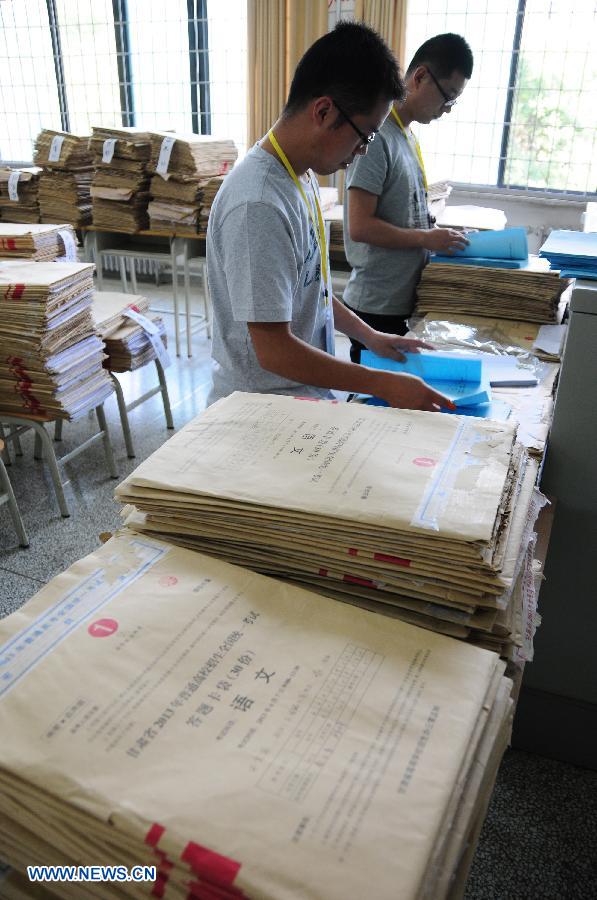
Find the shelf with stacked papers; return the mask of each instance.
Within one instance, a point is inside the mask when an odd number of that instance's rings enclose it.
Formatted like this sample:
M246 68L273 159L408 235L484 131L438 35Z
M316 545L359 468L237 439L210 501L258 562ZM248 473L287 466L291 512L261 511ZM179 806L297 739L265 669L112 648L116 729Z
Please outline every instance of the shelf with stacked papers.
M237 393L213 405L149 458L116 489L117 498L130 506L126 520L128 527L212 554L288 581L305 584L326 595L487 647L515 661L533 654L522 623L534 617L534 596L521 590L532 564L532 526L542 502L535 494L536 465L516 442L513 424L411 411L305 401L294 398Z
M162 319L149 311L149 300L144 296L110 292L95 292L92 313L97 331L104 341L107 357L103 366L109 370L115 390L127 453L131 459L136 455L128 417L128 413L158 393L162 395L166 424L169 429L174 428L166 379L164 369L171 363L166 349L167 344L165 330ZM127 404L118 378L115 373L131 372L151 362L155 362L159 384ZM135 318L130 317L131 305L134 310Z
M48 261L68 257L70 261L76 262L76 250L77 242L76 235L72 226L67 224L11 224L0 222L0 258L15 259L27 259L39 261Z
M430 262L423 270L417 290L417 300L414 316L423 316L428 313L444 314L483 316L541 323L559 323L565 310L560 301L568 285L567 281L559 278L557 272L550 271L546 262L536 257L531 256L526 266L519 269L497 268L463 264L460 260L449 263Z
M126 887L126 894L228 898L318 896L333 900L367 896L375 872L375 900L406 898L462 896L468 868L512 722L511 684L496 654L354 608L158 540L122 533L46 585L20 612L0 621L0 666L7 664L8 677L0 681L0 836L4 858L24 879L27 864L96 862L156 866L155 882ZM189 792L189 772L200 771Z

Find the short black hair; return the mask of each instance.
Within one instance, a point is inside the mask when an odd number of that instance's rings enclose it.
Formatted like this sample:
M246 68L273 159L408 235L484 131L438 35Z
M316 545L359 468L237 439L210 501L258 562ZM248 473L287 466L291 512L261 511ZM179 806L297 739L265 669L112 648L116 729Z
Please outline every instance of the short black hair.
M462 36L452 33L444 33L433 37L424 42L415 53L407 69L407 77L420 65L429 64L433 70L433 74L440 78L449 78L455 70L467 79L471 78L473 67L473 56L470 46Z
M291 115L302 109L316 97L329 96L336 100L349 115L368 113L380 101L403 101L406 95L404 83L397 60L390 49L377 32L362 23L340 20L332 31L319 38L305 53L299 62L293 78L283 115Z

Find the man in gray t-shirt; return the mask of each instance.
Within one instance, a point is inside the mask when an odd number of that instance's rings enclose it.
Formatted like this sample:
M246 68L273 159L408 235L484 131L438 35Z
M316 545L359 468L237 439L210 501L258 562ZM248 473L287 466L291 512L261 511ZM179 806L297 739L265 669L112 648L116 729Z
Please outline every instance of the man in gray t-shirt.
M376 329L387 333L406 334L407 320L414 307L416 287L431 250L449 253L466 245L467 241L459 231L447 228L435 228L427 207L426 176L420 148L410 129L411 122L428 123L450 111L472 74L473 59L470 47L460 35L442 34L428 40L417 51L406 73L407 98L401 105L395 104L368 154L355 160L347 174L344 204L344 232L346 256L353 270L343 298L347 307ZM363 343L352 339L351 358L358 363Z
M296 186L280 161L257 144L249 152L244 160L226 177L226 189L218 192L213 206L208 235L209 282L214 304L213 354L214 363L212 400L240 390L319 397L332 395L325 389L302 384L262 368L247 330L247 322L289 322L294 335L311 346L326 351L325 320L325 303L322 299L321 266L315 230ZM317 185L303 180L303 188L314 207L312 194Z
M331 397L330 389L373 394L394 406L430 410L452 404L417 377L358 366L334 357L333 348L334 325L381 356L401 360L404 350L416 351L426 344L374 330L333 297L325 233L314 172L325 175L348 166L356 156L365 154L388 114L392 101L403 99L404 87L395 59L380 37L361 23L339 22L335 29L315 42L298 64L284 111L270 131L225 178L212 208L208 225L207 258L214 327L214 383L209 403L235 390L285 393L316 398Z

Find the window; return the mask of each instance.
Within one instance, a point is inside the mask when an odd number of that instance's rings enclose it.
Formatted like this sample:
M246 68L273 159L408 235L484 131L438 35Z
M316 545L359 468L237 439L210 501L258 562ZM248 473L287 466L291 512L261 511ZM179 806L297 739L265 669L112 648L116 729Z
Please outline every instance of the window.
M109 126L132 125L149 130L176 130L186 133L202 133L233 138L242 154L246 141L246 0L53 0L0 0L0 158L5 161L30 162L35 135L44 127L89 134L93 125Z
M430 180L448 179L459 182L582 198L597 192L597 58L593 44L597 33L597 5L591 0L504 0L499 4L469 0L430 0L426 3L411 4L408 12L406 65L419 45L427 38L449 30L466 36L475 56L474 74L456 108L438 121L420 129L419 135Z

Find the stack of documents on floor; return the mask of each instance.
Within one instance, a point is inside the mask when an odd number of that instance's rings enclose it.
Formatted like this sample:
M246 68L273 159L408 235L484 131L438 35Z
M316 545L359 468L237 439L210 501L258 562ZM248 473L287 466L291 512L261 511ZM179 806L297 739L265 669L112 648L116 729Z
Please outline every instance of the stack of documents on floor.
M76 227L91 224L91 203L90 188L94 170L92 154L88 146L88 138L68 133L43 129L37 137L34 150L34 160L36 164L43 167L44 171L40 179L39 198L41 221L50 223L68 222Z
M3 859L24 875L29 865L119 866L122 880L132 866L155 866L145 883L76 884L75 897L276 898L314 897L337 900L370 896L373 878L375 900L460 897L511 724L511 683L497 655L279 583L227 563L154 540L121 534L55 578L21 609L0 622L0 842ZM46 882L50 895L70 895L64 884Z
M39 223L40 215L38 198L39 180L42 171L40 167L19 168L11 168L0 165L0 220L5 222L20 223Z
M103 344L95 332L90 310L93 291L93 266L88 264L20 261L10 261L0 263L0 410L18 415L23 413L72 419L103 402L114 388L102 365L104 359Z
M76 237L72 226L66 224L62 225L33 224L29 225L12 225L0 223L0 257L5 257L10 259L25 258L41 261L55 260L67 256L70 261L76 261Z
M154 174L150 185L151 201L149 205L150 229L193 235L200 231L200 213L203 205L208 216L215 195L221 183L221 179L232 167L238 156L238 151L233 141L216 139L209 136L185 135L166 132L152 135L152 153L149 167Z
M132 128L113 129L93 127L89 146L93 152L96 169L91 188L93 207L93 224L98 227L108 228L132 234L149 226L148 211L150 174L147 167L151 151L151 141L149 133Z
M155 339L156 335L165 347L167 342L163 320L157 315L149 311L149 300L143 296L111 292L94 292L92 314L97 332L104 341L107 358L104 364L106 368L116 372L133 371L156 358ZM133 320L128 314L132 307L137 316ZM139 322L148 322L147 331Z
M536 514L533 497L537 466L515 442L514 426L482 419L265 395L236 393L209 408L150 457L116 489L117 499L136 508L125 511L129 526L287 580L307 584L321 593L494 649L509 657L523 641L523 610L532 606L532 596L521 594L525 572L522 563Z
M423 270L417 290L416 316L422 316L432 312L435 318L450 318L453 314L468 316L482 316L540 323L556 323L560 321L563 311L560 301L568 283L549 270L547 263L537 257L530 257L525 268L518 269L494 268L478 265L463 264L463 258L446 262L431 261Z
M597 279L597 232L583 232L560 230L553 230L540 250L539 255L547 259L552 269L560 270L560 278L570 278Z

